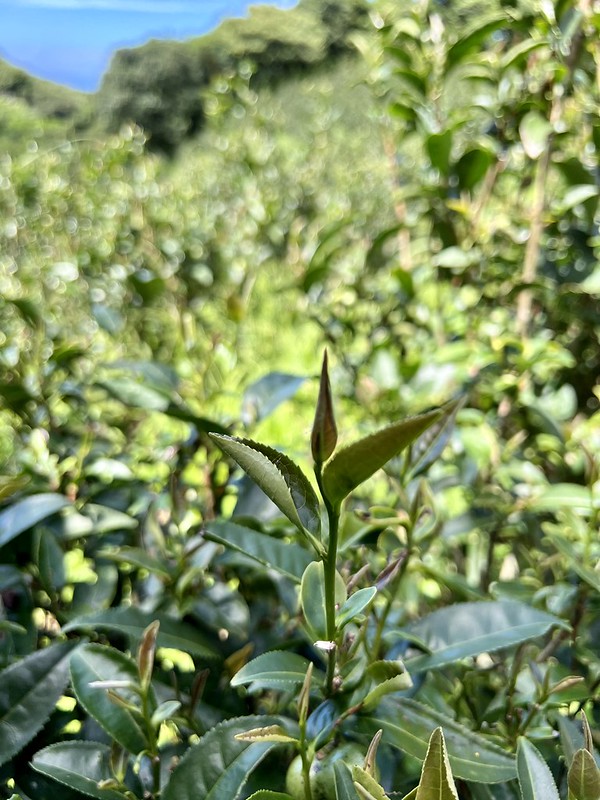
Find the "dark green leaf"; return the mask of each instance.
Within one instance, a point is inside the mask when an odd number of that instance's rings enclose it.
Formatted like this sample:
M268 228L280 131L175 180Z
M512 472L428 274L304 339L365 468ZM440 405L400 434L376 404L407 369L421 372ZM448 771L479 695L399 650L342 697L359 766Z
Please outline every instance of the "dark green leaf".
M336 446L338 434L335 419L332 394L328 371L328 360L326 349L323 358L319 390L311 436L311 450L315 464L320 465L330 457Z
M269 415L283 402L294 395L305 381L306 377L277 372L271 372L249 386L244 393L242 403L241 420L246 425L250 425L260 421Z
M449 412L441 408L393 424L365 438L338 450L326 464L323 470L323 484L325 493L330 503L337 506L359 485L366 480L412 442L428 428Z
M333 764L336 796L334 800L359 800L352 778L349 767L342 761L338 760Z
M517 766L519 783L523 800L560 800L559 794L551 772L538 750L525 737L520 737L517 748Z
M290 521L302 531L306 530L313 534L318 534L320 530L320 510L317 497L311 485L298 466L282 453L254 441L215 434L210 434L211 438L242 467Z
M340 630L347 624L364 611L374 598L377 592L376 587L369 587L358 590L344 603L336 614L336 627Z
M447 62L448 68L454 67L473 52L480 52L482 44L493 32L509 24L512 21L503 14L503 15L485 22L481 22L471 31L461 38L453 45L449 49L447 53Z
M237 797L252 771L278 743L260 742L249 743L235 739L235 735L257 727L280 724L281 720L277 717L265 716L248 716L228 720L218 725L202 737L198 743L190 748L173 773L168 785L163 794L162 800L231 800Z
M48 518L62 509L70 505L70 501L62 495L51 493L44 493L30 496L16 502L0 512L0 547L4 546L22 532L30 528L42 520Z
M71 657L71 675L73 688L80 704L101 726L112 738L132 754L136 755L149 747L142 721L126 708L113 702L106 689L89 685L96 681L114 680L131 682L135 685L139 684L139 676L135 663L126 656L113 648L94 644L85 644ZM135 706L139 701L138 695L126 689L120 689L117 693Z
M455 777L475 782L490 783L503 783L516 777L516 763L514 757L479 734L474 733L448 717L413 700L405 698L398 700L387 700L380 707L377 717L369 718L374 730L384 729L384 741L421 760L425 758L431 733L437 727L443 727L452 773Z
M63 643L40 650L18 661L0 673L0 764L4 763L14 756L31 740L42 727L53 711L68 682L69 659L73 647L73 643Z
M542 636L554 626L564 628L569 627L559 618L516 601L501 601L457 603L435 611L406 628L408 632L422 641L432 652L407 661L407 669L413 672L434 669L459 661L464 658L513 646L529 639Z
M41 773L72 789L99 800L123 800L125 794L111 789L98 787L98 782L113 779L110 763L111 750L109 746L93 742L79 741L54 744L36 753L32 762L33 767Z
M226 547L244 554L267 568L273 569L299 583L305 569L312 560L310 553L304 548L299 545L279 540L272 537L230 522L218 520L207 524L204 534L206 539L222 544Z
M136 644L140 641L145 629L155 620L160 621L160 630L158 636L158 646L177 649L203 659L212 660L220 658L212 647L195 628L163 613L149 612L144 612L134 607L122 607L109 609L72 620L62 628L65 633L73 630L86 628L115 630L132 638Z
M313 636L318 640L327 640L327 621L324 569L323 562L313 562L307 566L301 581L300 601L305 620ZM344 582L340 575L336 572L335 599L336 605L341 606L346 601L346 591Z
M440 171L442 176L447 177L450 169L450 159L452 147L452 134L451 130L446 130L440 133L434 133L428 136L426 140L426 146L429 157L433 167Z
M273 651L263 654L252 660L238 671L231 680L231 685L236 686L256 683L260 684L260 688L282 689L298 685L304 682L310 662L303 657L291 652L281 651ZM316 673L313 679L317 682L322 679L321 673Z

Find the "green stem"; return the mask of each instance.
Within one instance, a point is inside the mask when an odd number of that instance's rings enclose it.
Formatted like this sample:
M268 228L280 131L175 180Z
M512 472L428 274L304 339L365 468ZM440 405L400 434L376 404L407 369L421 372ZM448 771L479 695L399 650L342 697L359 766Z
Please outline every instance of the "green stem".
M340 506L331 504L324 493L322 481L322 467L321 463L315 463L315 476L327 511L329 526L329 535L327 551L323 558L324 564L324 580L326 615L326 636L328 641L336 643L335 604L335 595L337 554L339 534ZM328 652L328 660L326 680L326 692L329 696L333 693L336 659L336 647Z

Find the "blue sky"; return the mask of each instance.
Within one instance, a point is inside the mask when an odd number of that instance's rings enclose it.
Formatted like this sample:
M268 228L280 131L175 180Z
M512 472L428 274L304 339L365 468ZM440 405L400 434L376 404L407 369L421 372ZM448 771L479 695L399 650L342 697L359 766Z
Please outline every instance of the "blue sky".
M244 16L253 0L138 0L0 0L0 57L40 77L86 91L93 91L98 88L102 74L106 70L112 53L120 47L139 45L151 38L186 38L204 33L215 27L225 17ZM267 4L288 8L296 4L296 0L260 0Z

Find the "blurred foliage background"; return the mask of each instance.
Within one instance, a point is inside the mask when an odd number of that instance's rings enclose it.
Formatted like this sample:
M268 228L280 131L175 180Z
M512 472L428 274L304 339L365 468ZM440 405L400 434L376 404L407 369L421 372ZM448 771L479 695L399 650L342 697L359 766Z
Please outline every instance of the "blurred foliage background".
M2 540L3 564L29 571L25 585L10 571L0 573L4 618L26 628L28 639L7 631L0 651L5 663L35 648L42 633L38 609L62 624L89 606L89 586L97 585L100 608L128 601L205 621L215 638L224 625L223 596L239 612L226 655L250 639L263 646L269 635L259 626L279 589L273 589L250 616L256 586L230 580L229 564L188 555L201 524L223 513L267 525L273 513L206 438L208 429L247 434L280 447L304 464L322 349L328 346L341 426L356 433L464 394L454 430L430 472L438 534L405 585L403 614L455 600L486 596L522 599L564 618L582 635L568 661L570 671L583 675L591 698L600 682L597 630L597 590L600 437L599 372L600 10L588 0L380 3L357 0L302 0L289 12L257 6L246 20L230 20L205 37L183 43L157 42L116 54L98 93L88 97L40 82L6 64L0 65L0 499L9 507L39 493L57 493L75 505L76 515L50 518L51 545L24 538ZM392 546L373 509L409 502L397 489L406 468L399 460L357 492L348 539L368 529L381 557ZM134 554L110 555L81 519L98 520L99 508L127 516L109 528L108 545L147 551L176 565L167 579ZM473 726L494 725L499 716L491 707L470 709ZM551 741L552 719L540 716L530 723L540 741ZM496 735L513 744L518 730L499 727ZM94 585L83 566L105 576Z

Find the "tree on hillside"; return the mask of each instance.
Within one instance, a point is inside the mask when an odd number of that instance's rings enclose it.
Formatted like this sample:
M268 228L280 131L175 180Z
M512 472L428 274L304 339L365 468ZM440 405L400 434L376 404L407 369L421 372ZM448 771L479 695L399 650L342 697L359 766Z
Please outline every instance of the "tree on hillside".
M198 127L203 117L200 89L207 82L189 48L179 43L153 40L143 47L118 51L113 58L110 67L103 80L98 96L98 114L110 130L116 130L124 123L132 121L143 127L150 137L153 145L169 152L188 134Z

